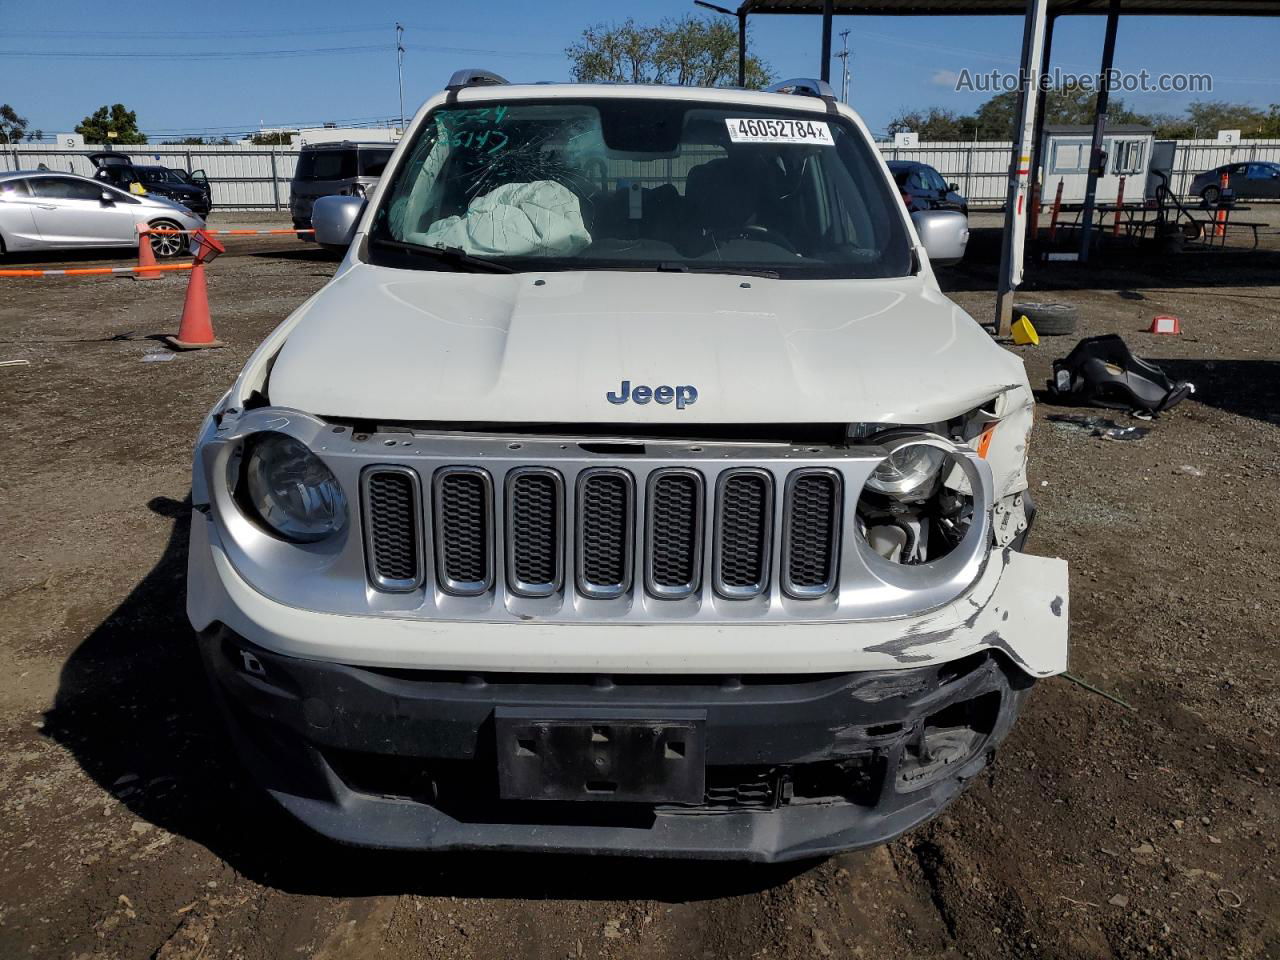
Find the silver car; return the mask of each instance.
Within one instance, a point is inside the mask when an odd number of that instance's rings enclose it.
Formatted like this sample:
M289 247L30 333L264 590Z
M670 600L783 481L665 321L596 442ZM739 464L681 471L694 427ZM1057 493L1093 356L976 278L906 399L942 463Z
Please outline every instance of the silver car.
M137 224L161 229L193 230L204 226L204 220L177 202L156 196L131 194L109 185L77 175L40 170L0 173L0 254L31 250L137 246ZM185 235L153 235L150 240L157 258L170 258L185 253L189 246Z

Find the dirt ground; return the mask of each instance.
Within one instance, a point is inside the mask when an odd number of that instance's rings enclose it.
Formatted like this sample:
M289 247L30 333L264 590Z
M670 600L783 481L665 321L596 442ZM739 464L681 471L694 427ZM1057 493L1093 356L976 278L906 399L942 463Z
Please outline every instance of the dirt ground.
M1108 442L1045 418L1058 408L1040 406L1031 449L1032 489L1040 510L1030 549L1071 561L1072 671L1128 704L1127 708L1058 677L1038 685L996 764L939 819L883 848L779 868L554 857L389 855L334 848L290 823L245 781L214 717L183 610L190 444L200 419L263 336L330 275L334 264L291 238L228 241L233 250L211 267L210 301L225 349L152 362L157 335L175 331L186 279L0 280L0 361L29 360L0 370L0 958L100 958L615 957L1280 957L1279 684L1280 353L1280 210L1270 209L1260 254L1236 250L1148 259L1108 255L1095 271L1057 263L1030 276L1026 295L1080 304L1088 334L1114 332L1200 389L1137 442ZM942 282L979 319L992 311L994 219L979 214L969 259ZM1019 349L1037 385L1073 342L1052 339ZM1182 317L1181 338L1139 332L1160 312Z

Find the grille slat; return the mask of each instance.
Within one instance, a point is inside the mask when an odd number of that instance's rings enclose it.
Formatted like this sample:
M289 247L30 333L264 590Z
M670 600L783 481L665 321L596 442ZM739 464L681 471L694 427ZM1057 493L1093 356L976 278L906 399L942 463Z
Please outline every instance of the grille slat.
M420 499L416 474L407 469L385 468L366 471L364 487L364 505L366 521L366 550L370 578L378 589L388 592L407 592L418 588L422 578Z
M435 540L437 563L437 578L442 589L449 593L461 596L474 596L486 592L493 583L492 528L492 487L488 473L477 468L447 467L437 471L435 478Z
M821 468L796 470L788 478L784 514L782 587L789 595L798 599L809 599L827 594L834 586L839 543L841 486L839 474L832 470Z
M549 596L561 588L563 483L557 472L543 468L533 467L514 470L508 480L507 529L507 586L518 595L533 597Z
M765 470L743 469L725 472L718 485L716 535L716 590L725 597L733 599L757 596L767 589L769 562L772 540L773 487L772 478Z
M590 597L605 598L620 596L631 588L634 514L634 480L627 471L611 468L593 468L583 473L579 479L577 504L578 572L578 585L581 592Z
M697 591L701 577L703 507L703 484L701 475L693 470L674 468L655 472L650 476L646 527L647 535L648 590L656 596L668 599L688 596Z

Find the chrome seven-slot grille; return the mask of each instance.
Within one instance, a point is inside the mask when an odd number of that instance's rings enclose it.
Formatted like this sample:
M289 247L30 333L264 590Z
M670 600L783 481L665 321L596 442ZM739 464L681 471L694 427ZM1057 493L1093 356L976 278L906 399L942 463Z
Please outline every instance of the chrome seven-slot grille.
M481 466L444 466L425 478L409 467L377 466L363 471L367 571L374 589L391 593L421 590L430 574L424 559L431 556L435 585L445 594L463 597L483 596L502 582L517 597L548 597L571 590L588 599L614 599L641 589L656 599L681 599L699 594L703 588L705 548L711 546L711 588L724 599L751 599L770 591L773 555L779 554L779 587L793 599L816 599L836 589L841 535L842 475L827 467L797 467L780 480L767 470L751 467L729 468L708 477L699 469L666 466L650 472L642 482L625 467L592 467L579 472L571 484L554 468L527 465L510 470L501 485ZM774 537L775 497L783 497L781 528Z

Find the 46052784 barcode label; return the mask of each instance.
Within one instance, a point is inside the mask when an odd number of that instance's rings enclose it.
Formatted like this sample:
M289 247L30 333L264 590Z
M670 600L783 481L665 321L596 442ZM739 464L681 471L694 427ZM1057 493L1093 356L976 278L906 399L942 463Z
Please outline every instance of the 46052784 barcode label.
M727 118L726 122L730 140L735 143L811 143L821 145L835 145L827 122L799 119L740 118Z

